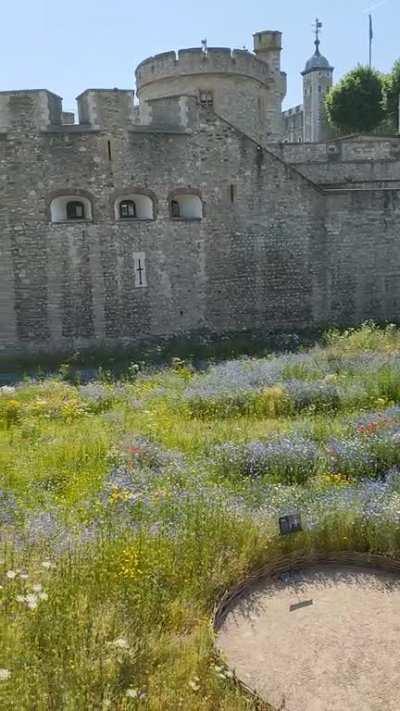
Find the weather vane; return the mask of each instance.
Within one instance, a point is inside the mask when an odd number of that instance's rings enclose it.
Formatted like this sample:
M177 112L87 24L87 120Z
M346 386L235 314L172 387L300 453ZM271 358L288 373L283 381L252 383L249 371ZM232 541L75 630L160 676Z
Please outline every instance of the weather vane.
M314 27L313 25L313 31L314 29L316 39L315 40L315 44L318 50L320 42L320 41L319 37L321 29L322 31L323 23L318 19L320 18L316 18L315 23Z

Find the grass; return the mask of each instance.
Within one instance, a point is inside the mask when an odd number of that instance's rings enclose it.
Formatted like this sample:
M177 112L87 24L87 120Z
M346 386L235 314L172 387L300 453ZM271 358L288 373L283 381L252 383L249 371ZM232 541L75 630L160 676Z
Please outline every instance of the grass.
M328 333L322 344L301 353L220 362L199 373L188 363L178 360L159 371L130 369L123 378L109 375L87 385L70 384L68 368L55 376L0 389L0 708L22 711L113 709L239 711L253 709L255 704L236 687L230 673L215 653L209 619L220 595L240 577L292 550L358 550L400 555L400 487L398 443L400 425L400 331L393 327L380 329L369 323L358 330ZM304 532L282 539L278 532L278 516L293 510L301 510Z

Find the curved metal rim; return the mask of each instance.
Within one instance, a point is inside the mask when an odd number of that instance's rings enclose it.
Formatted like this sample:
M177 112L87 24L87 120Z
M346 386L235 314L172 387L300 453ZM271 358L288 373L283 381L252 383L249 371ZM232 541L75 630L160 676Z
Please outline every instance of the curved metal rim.
M265 564L241 580L233 587L225 591L215 607L211 620L212 633L215 641L217 632L220 628L233 603L241 598L256 584L264 580L273 579L292 570L296 570L313 567L317 565L344 565L368 568L400 574L400 559L381 554L375 554L366 552L346 551L328 553L308 552L299 552L279 558ZM237 687L247 696L251 698L257 711L280 711L270 705L253 689L234 674L233 680ZM220 653L216 648L217 656L226 664Z

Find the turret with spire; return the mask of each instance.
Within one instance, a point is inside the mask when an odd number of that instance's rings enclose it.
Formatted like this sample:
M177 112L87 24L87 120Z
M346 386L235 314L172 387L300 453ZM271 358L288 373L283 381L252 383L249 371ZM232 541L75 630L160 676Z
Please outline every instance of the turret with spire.
M304 142L323 142L329 138L329 128L325 113L325 97L333 83L333 73L334 69L330 64L327 58L320 53L320 33L323 25L321 21L317 18L314 25L315 39L315 51L313 55L307 62L304 71L302 72L303 82L304 124Z

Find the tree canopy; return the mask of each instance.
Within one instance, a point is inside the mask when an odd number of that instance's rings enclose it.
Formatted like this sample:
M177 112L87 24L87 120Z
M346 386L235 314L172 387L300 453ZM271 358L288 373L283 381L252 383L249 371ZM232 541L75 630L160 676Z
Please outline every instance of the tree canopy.
M400 58L395 63L391 72L385 79L384 91L385 95L384 107L387 119L395 130L399 128L399 106L400 84Z
M367 133L375 129L385 117L383 100L384 96L383 88L384 82L383 77L373 69L363 66L359 66L343 77L343 79L331 89L326 98L326 108L329 122L342 133Z

